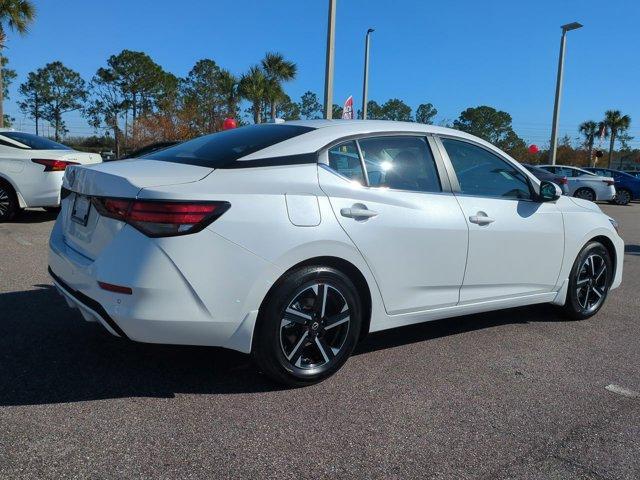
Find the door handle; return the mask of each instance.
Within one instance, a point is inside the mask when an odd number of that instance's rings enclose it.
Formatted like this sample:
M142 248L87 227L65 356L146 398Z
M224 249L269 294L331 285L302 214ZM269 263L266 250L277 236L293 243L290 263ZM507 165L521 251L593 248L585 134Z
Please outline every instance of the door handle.
M469 217L469 221L472 223L477 224L482 226L487 225L496 221L492 218L488 217L486 213L481 211L480 211L475 215L473 215Z
M350 208L342 208L340 211L341 215L348 218L361 219L366 219L377 216L378 212L369 209L364 205L360 204L356 204Z

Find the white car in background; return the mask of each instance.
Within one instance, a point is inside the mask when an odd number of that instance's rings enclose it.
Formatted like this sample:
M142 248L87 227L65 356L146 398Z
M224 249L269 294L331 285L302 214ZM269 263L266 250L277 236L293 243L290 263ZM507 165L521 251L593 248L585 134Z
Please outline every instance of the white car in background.
M21 208L42 207L49 209L54 209L60 206L60 192L65 168L69 165L86 165L102 162L100 155L76 151L66 146L43 137L28 133L5 129L0 129L0 222L10 220Z
M197 138L139 158L86 167L69 167L64 177L62 209L50 236L49 271L62 296L88 320L100 322L111 334L141 342L220 346L252 354L260 368L277 381L292 385L311 384L331 375L344 364L358 341L368 333L436 319L546 302L560 306L569 318L589 318L601 308L609 291L621 283L624 247L615 222L592 203L563 195L555 184L539 180L509 156L487 142L460 131L415 123L375 121L321 120L247 126Z
M613 177L602 177L581 168L561 165L536 165L540 168L561 176L567 177L568 187L569 192L568 195L591 201L611 201L616 197L615 183Z

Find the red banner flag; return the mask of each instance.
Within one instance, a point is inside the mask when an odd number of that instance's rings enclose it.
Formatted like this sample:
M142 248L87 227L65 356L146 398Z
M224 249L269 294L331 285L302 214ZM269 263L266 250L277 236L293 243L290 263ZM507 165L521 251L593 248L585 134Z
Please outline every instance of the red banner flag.
M349 96L347 100L345 102L343 108L342 119L352 119L354 118L353 105L353 100L352 96Z

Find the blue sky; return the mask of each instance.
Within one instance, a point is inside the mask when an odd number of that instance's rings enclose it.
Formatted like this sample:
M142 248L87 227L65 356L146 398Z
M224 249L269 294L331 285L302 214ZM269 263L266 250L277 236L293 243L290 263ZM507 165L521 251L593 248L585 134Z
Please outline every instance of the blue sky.
M397 96L415 108L419 103L432 102L439 111L437 120L454 120L464 108L485 104L511 113L516 131L530 143L547 144L552 112L561 24L579 20L586 27L569 33L560 124L561 134L577 135L577 125L585 119L599 120L607 108L617 108L632 116L633 145L640 148L640 2L636 0L538 0L534 1L486 0L431 1L427 0L338 0L334 101L341 104L350 93L359 107L361 100L364 32L373 27L369 98L382 102ZM198 59L210 58L238 75L260 60L266 51L279 51L299 65L298 79L287 85L287 92L296 100L308 89L323 97L327 0L256 0L171 2L163 0L35 0L39 15L28 37L9 34L6 54L18 75L4 110L16 118L15 126L32 132L34 124L17 109L17 86L29 72L55 59L80 72L87 81L109 56L126 48L144 51L167 70L184 77ZM92 130L77 113L66 118L72 134L92 134Z

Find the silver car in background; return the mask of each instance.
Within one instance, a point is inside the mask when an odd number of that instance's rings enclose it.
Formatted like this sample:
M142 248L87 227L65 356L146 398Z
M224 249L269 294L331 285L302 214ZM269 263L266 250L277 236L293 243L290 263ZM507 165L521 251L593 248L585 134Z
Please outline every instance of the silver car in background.
M562 165L539 165L538 167L555 174L567 178L568 195L587 200L594 201L610 201L614 199L616 195L613 177L605 177L596 175L580 168Z

